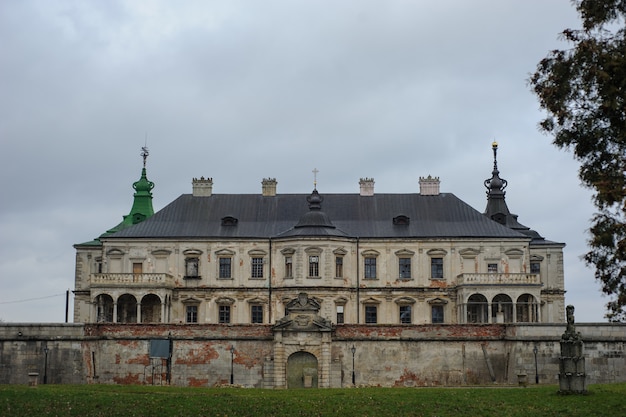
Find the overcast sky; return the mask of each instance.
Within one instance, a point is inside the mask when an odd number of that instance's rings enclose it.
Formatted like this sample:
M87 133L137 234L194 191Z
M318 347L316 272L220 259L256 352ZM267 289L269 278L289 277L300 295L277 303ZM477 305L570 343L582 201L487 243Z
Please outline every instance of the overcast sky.
M579 259L586 251L587 230L593 210L590 190L581 188L572 154L558 149L536 127L542 115L526 81L540 59L552 49L568 47L557 36L563 29L581 26L569 0L325 1L60 1L0 0L0 309L0 319L9 322L62 322L65 318L65 291L74 289L74 244L91 240L121 221L132 205L132 183L139 178L142 165L140 150L148 137L148 178L155 182L153 205L158 211L181 194L191 192L192 177L213 177L215 193L260 193L262 178L276 177L279 193L310 193L313 185L312 169L318 168L317 182L319 193L358 192L359 177L374 177L378 194L418 192L419 176L440 176L442 192L451 192L482 212L487 204L483 182L492 175L492 140L500 143L498 163L502 178L508 179L507 204L520 221L551 240L565 243L566 303L575 305L578 322L603 321L605 299L590 269Z

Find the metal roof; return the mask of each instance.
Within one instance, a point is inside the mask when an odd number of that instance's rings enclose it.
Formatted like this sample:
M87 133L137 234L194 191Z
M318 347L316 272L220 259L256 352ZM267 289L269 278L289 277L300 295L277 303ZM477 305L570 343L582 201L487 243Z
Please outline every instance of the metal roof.
M143 222L126 228L107 237L107 239L126 238L182 239L187 238L276 238L294 236L336 236L370 238L467 238L530 239L526 235L493 221L450 193L435 195L405 194L378 194L371 196L362 196L358 194L323 194L323 202L313 217L307 201L308 194L281 194L273 196L265 196L258 194L215 194L205 197L198 197L185 193ZM409 224L395 224L393 218L406 215ZM321 219L318 225L312 218ZM230 221L222 221L231 217Z

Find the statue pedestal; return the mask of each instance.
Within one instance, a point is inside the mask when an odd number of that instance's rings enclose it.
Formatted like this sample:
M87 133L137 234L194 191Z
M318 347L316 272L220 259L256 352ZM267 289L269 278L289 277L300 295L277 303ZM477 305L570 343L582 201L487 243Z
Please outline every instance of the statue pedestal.
M559 393L564 394L582 394L586 393L586 386L585 359L582 355L583 348L583 344L582 340L565 340L561 339L561 351L559 373Z
M576 333L574 322L574 307L570 305L567 308L567 327L565 333L562 335L560 343L561 353L559 360L559 394L586 394L586 382L585 359L583 355L583 351L584 345L580 333Z

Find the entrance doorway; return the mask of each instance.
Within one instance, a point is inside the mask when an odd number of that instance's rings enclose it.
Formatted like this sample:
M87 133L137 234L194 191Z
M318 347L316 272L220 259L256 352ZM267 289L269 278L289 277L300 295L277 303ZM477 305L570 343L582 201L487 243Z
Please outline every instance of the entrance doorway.
M287 363L287 388L318 388L318 363L317 359L313 354L306 352L296 352L289 356Z

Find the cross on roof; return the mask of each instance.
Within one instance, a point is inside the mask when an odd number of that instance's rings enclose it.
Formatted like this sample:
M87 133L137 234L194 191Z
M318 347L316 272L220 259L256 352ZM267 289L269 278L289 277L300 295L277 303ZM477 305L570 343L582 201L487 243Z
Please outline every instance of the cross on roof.
M317 184L317 173L320 172L316 169L318 168L314 168L312 172L313 172L314 176L314 188L316 188Z

